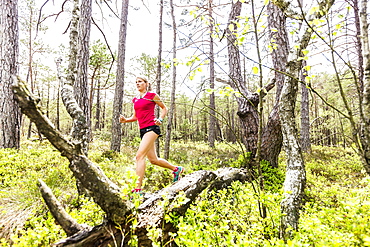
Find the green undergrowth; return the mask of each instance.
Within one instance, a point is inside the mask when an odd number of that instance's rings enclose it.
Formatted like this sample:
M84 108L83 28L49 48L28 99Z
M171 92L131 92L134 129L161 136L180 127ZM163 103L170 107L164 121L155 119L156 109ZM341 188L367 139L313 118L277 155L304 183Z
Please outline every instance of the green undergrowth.
M270 168L267 163L260 164L264 173L265 191L261 192L256 184L235 182L228 188L216 191L205 190L190 207L185 216L167 215L166 219L174 222L180 231L173 237L179 246L370 246L370 214L369 179L364 173L360 160L356 154L349 149L324 147L313 147L312 153L305 155L307 178L304 203L301 213L299 231L293 233L293 238L286 242L278 238L279 231L281 191L285 174L284 168L285 156L281 155L279 168ZM75 181L68 167L68 160L46 141L40 143L24 141L20 150L4 149L0 150L0 246L48 246L65 237L65 233L54 221L40 195L36 181L41 178L51 189L60 202L64 205L68 213L81 224L96 225L102 222L104 215L97 205L90 200L77 196ZM242 167L245 158L241 156L236 145L217 143L216 148L209 148L206 143L172 142L169 161L176 165L184 166L187 174L197 170L215 170L222 167ZM90 145L89 158L104 171L108 177L125 191L129 191L135 181L135 155L139 142L123 143L120 153L109 151L109 143L97 139ZM143 188L150 193L171 184L172 178L171 171L148 164ZM261 205L266 207L266 218L261 217ZM154 246L165 246L165 243L154 243ZM159 233L153 231L153 236Z
M307 174L307 184L306 193L300 219L299 230L293 233L292 239L284 241L278 237L281 195L273 185L263 193L259 193L249 184L234 183L231 188L215 192L204 192L191 207L184 217L171 219L180 226L176 240L179 246L330 246L370 246L370 216L369 177L365 175L359 157L350 149L322 147L314 147L312 153L305 155ZM275 172L276 178L268 179L270 183L281 184L280 176L281 168ZM267 214L265 218L261 218L260 205L267 207ZM275 170L271 169L270 174Z

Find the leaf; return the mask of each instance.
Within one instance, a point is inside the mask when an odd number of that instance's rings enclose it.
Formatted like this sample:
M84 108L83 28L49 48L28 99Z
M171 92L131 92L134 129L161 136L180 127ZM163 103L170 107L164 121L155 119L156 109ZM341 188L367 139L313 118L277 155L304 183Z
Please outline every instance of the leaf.
M314 19L313 22L314 25L319 25L321 23L319 19Z
M313 14L319 10L319 6L315 6L311 8L308 12L309 15Z
M310 71L311 67L312 66L306 65L308 66L304 66L303 69L307 71Z
M253 74L258 74L259 70L258 67L254 66L252 69Z
M306 77L305 78L305 82L308 83L309 83L311 79L312 78L308 76Z
M364 246L370 246L370 236L366 236L363 238L364 244Z
M229 28L230 31L234 31L235 29L234 28L234 24L229 24L228 28Z

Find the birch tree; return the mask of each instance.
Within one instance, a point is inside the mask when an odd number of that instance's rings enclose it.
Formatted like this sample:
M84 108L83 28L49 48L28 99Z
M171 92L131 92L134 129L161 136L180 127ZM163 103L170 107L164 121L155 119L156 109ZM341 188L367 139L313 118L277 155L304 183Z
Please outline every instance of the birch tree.
M361 124L362 129L361 138L360 138L363 150L364 165L367 173L370 174L370 50L368 29L367 14L367 8L368 0L361 0L361 10L360 14L361 24L361 33L363 50L364 72L363 98L362 102L363 108L363 114L362 118L363 120Z
M281 203L281 211L282 215L280 233L281 237L286 238L290 237L291 229L298 229L299 218L305 186L306 180L305 165L298 137L298 133L295 121L295 106L298 89L299 76L302 69L302 57L304 57L303 51L306 49L310 41L313 30L308 24L313 20L319 18L326 14L333 4L334 0L325 0L319 2L318 10L308 13L304 13L307 22L302 22L299 32L290 48L287 63L287 75L282 89L280 105L280 114L285 152L287 157L286 166L286 175L284 185L284 192L283 199ZM292 2L278 1L273 2L286 13L290 15L293 13L300 13L300 11L295 11L291 3ZM298 2L299 9L302 9Z

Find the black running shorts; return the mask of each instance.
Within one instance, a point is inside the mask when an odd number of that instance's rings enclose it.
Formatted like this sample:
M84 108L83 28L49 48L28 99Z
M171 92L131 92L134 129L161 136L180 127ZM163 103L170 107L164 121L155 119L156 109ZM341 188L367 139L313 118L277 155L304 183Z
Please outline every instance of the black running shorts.
M141 139L142 139L144 135L148 132L152 131L156 133L158 136L162 136L160 130L160 126L156 125L152 125L154 126L150 126L140 129L140 135Z

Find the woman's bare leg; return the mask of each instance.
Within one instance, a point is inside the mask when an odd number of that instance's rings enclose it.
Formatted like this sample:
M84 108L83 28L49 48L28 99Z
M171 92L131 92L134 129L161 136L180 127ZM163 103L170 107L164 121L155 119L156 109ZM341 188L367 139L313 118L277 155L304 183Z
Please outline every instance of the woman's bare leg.
M153 147L148 151L147 156L150 162L155 165L165 168L173 170L177 167L171 164L166 160L162 158L158 158L155 147L155 143L153 143Z
M158 136L155 132L151 131L144 134L144 135L139 146L139 148L136 155L136 172L137 176L139 176L136 189L141 189L143 179L145 175L145 171L146 167L145 159L147 156L151 163L158 165L162 167L167 168L173 170L175 169L175 166L171 165L170 163L163 159L158 159L155 149L155 140L156 140Z

